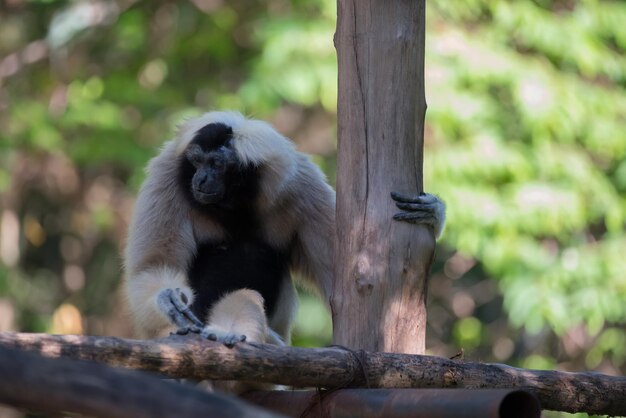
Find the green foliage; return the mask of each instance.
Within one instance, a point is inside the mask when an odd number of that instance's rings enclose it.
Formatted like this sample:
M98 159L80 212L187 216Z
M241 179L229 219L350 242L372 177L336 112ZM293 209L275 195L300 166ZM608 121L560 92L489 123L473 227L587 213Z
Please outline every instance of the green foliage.
M466 273L468 279L483 272L498 281L510 326L524 330L515 336L515 348L498 356L498 334L483 332L479 344L459 332L470 317L456 321L451 335L459 345L473 350L475 356L491 344L499 360L516 361L525 368L597 368L616 371L623 370L626 314L626 233L626 191L624 184L626 153L626 68L624 34L626 6L623 2L499 1L474 1L461 4L442 1L432 3L426 48L427 96L429 103L427 122L433 135L427 139L426 172L427 188L439 192L448 203L449 219L444 244L481 266ZM481 294L472 294L481 313ZM498 325L488 325L486 330L502 330ZM554 352L555 342L561 353Z
M607 324L626 321L626 289L624 285L626 204L620 171L626 156L626 97L623 90L626 77L622 22L609 16L626 16L626 6L616 2L584 2L570 7L558 2L541 5L530 2L475 2L464 9L446 2L435 2L436 15L428 23L440 29L427 40L427 71L434 75L427 84L430 107L426 120L434 126L433 150L426 170L432 189L439 191L449 205L448 244L481 262L488 273L499 280L511 322L536 334L548 326L559 334L583 322L594 336Z

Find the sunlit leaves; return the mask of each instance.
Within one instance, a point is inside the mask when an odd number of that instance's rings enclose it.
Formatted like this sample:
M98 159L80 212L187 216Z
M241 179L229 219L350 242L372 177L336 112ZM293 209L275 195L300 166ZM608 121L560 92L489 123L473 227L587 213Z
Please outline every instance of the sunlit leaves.
M310 295L305 292L301 292L300 300L300 304L295 322L295 328L293 336L293 344L301 346L312 346L327 345L332 342L332 328L330 315L326 309L314 296Z
M474 348L479 345L481 340L482 324L476 317L468 317L460 320L456 323L453 332L458 344L463 347L470 348Z
M265 94L274 94L287 100L309 106L320 102L330 111L334 111L336 104L336 61L332 38L334 27L333 22L328 20L316 20L291 17L287 19L273 19L263 22L256 34L256 38L264 47L251 79L242 88L249 92L258 89L271 89ZM248 94L251 99L255 98L252 94ZM264 94L256 97L263 98Z
M25 147L32 150L40 150L53 151L59 148L63 142L61 134L55 127L53 123L54 118L49 113L46 105L38 101L32 100L24 100L15 104L11 110L11 117L6 128L6 137L14 146L21 147Z
M583 329L587 339L581 346L593 347L586 357L587 367L598 367L609 359L616 368L626 363L623 349L624 330L610 325L626 322L626 239L626 155L625 34L626 4L621 2L477 1L465 4L436 1L430 10L427 43L426 82L428 99L425 176L428 190L436 190L448 203L448 224L444 238L447 244L478 261L488 274L498 281L510 323L539 338L546 338L548 329L561 337L574 329ZM551 369L556 363L546 353L528 358L523 366ZM455 342L477 347L472 339L460 339L461 318L454 327ZM489 341L489 335L482 333L481 342Z
M139 10L134 10L130 9L121 15L116 25L116 32L113 39L115 49L119 49L130 52L138 50L146 43L146 16Z

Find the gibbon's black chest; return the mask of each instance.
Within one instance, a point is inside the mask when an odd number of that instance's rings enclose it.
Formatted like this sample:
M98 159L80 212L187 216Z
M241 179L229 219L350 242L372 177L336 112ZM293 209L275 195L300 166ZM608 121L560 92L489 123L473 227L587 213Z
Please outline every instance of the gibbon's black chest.
M248 237L244 239L240 239L227 243L205 243L198 245L197 254L190 266L188 274L190 285L196 295L194 302L191 307L192 311L201 318L205 318L213 304L225 294L239 289L246 288L258 291L264 297L266 313L270 318L274 313L282 282L287 279L288 269L287 254L272 247L258 238Z
M210 167L214 181L221 180L225 193L220 201L210 204L203 204L195 200L192 190L194 176L198 170L185 155L181 156L178 177L179 183L191 205L203 216L210 218L223 228L227 238L221 242L202 242L198 244L196 254L188 270L189 283L195 294L194 302L191 307L192 311L204 320L212 306L226 293L245 288L258 291L264 297L266 314L270 318L274 312L283 281L288 279L288 250L280 250L271 246L261 238L260 220L256 211L255 202L260 194L260 178L259 167L253 164L232 166L227 164L233 155L227 151L233 149L232 128L220 123L215 123L207 125L198 131L191 143L201 146L202 151L223 163L216 167Z

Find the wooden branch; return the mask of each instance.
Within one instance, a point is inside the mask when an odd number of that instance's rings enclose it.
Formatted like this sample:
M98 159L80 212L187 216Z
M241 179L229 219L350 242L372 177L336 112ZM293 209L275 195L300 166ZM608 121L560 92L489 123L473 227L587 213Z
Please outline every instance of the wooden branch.
M336 39L339 72L338 81L337 225L334 291L331 301L334 343L356 349L421 354L425 352L426 306L426 283L435 245L433 235L427 228L394 221L392 217L398 211L389 195L393 191L416 195L422 190L423 130L426 107L424 95L424 78L425 0L338 0L338 17Z
M499 364L487 364L455 361L440 357L373 352L353 352L340 348L328 348L312 349L261 344L240 344L231 350L220 344L191 337L171 337L160 340L128 340L109 337L61 336L38 334L0 333L0 345L35 351L49 357L68 357L101 362L114 366L153 371L172 377L187 377L197 379L230 380L250 380L304 387L434 388L499 389L515 388L524 389L536 395L545 409L573 412L586 412L594 414L626 415L626 378L610 376L590 372L572 373L553 371L526 370Z
M82 361L63 359L52 359L10 348L0 346L0 403L30 410L55 414L63 412L74 412L96 417L141 418L218 416L223 417L262 417L269 418L282 416L248 404L233 397L220 394L206 392L189 385L185 385L165 381L157 377L134 371L114 369L104 365Z

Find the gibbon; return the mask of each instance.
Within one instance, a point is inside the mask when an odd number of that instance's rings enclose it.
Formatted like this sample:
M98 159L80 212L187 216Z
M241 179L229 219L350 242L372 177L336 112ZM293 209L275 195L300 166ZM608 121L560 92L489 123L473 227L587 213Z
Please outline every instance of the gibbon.
M312 282L328 306L333 272L333 237L335 233L335 193L320 170L303 154L295 150L293 143L278 133L268 123L247 119L236 112L211 112L182 124L177 134L148 165L148 175L138 195L125 251L125 290L136 327L141 336L151 338L176 333L194 332L231 347L242 340L283 345L290 343L290 329L296 309L296 294L291 277L292 272ZM398 220L432 225L435 235L439 236L445 222L445 206L436 196L428 194L413 197L392 193L392 197L403 212L393 217Z

